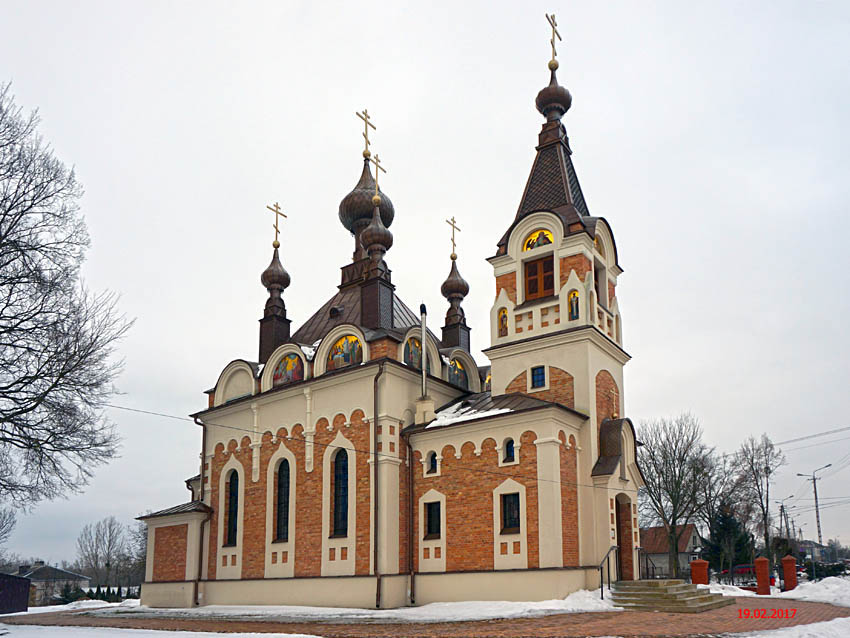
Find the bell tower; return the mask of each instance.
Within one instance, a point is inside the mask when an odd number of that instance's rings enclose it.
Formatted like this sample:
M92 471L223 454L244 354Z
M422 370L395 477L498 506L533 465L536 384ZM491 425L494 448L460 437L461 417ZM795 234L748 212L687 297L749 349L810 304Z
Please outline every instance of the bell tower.
M593 426L580 444L591 450L594 460L599 454L599 429L604 419L623 416L623 367L630 358L623 348L621 316L615 290L621 270L613 233L605 218L591 216L574 168L570 143L562 119L572 104L572 95L558 83L553 43L553 56L549 63L550 83L537 94L536 108L546 118L539 133L537 151L515 218L499 241L496 254L488 259L494 270L496 296L490 312L491 346L484 351L491 360L492 395L518 392L558 403L586 414Z

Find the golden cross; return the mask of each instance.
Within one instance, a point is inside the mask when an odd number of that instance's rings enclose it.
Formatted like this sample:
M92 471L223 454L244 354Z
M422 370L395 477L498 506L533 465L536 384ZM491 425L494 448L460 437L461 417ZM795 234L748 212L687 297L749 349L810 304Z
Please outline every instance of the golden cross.
M375 125L370 122L371 117L368 113L365 107L362 113L358 112L356 114L364 123L364 129L363 136L365 140L365 147L362 155L366 158L370 157L371 153L369 149L370 142L369 137L369 128L376 130Z
M286 219L287 215L283 213L277 201L273 206L266 205L266 208L274 213L275 213L275 220L273 226L275 230L275 239L273 245L276 249L280 245L278 240L279 232L279 227L278 222L280 217L285 217Z
M550 15L545 13L546 18L550 25L552 29L552 35L550 41L551 46L552 50L552 61L555 61L557 53L556 52L555 40L556 36L559 41L562 40L560 34L557 30L557 24L555 14Z
M386 169L381 166L381 161L377 154L372 158L368 158L370 162L374 164L376 168L375 179L375 193L377 196L379 191L378 186L378 182L379 172L382 171L386 173Z
M449 221L447 218L446 223L452 227L452 239L451 237L452 245L452 253L451 257L453 260L456 259L456 248L455 231L460 232L461 229L456 225L456 221L454 215Z

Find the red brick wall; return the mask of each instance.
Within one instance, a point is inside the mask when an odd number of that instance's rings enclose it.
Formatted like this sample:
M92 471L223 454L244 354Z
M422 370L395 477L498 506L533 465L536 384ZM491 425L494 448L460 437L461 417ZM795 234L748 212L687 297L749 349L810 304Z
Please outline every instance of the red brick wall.
M524 393L539 399L558 403L571 408L575 408L574 389L574 378L567 372L555 366L548 366L549 388L541 391L529 392L527 386L526 372L518 374L507 386L506 393L517 392Z
M374 360L386 357L398 360L398 343L390 338L383 338L370 342L369 343L369 350L370 360Z
M321 516L323 460L326 451L339 430L359 450L368 450L370 446L369 426L363 422L363 411L356 410L351 414L349 427L345 427L346 417L340 413L334 417L332 431L327 431L328 421L324 418L317 420L313 451L313 472L307 473L305 467L305 449L302 424L294 425L290 434L282 427L278 432L278 441L272 444L271 435L267 433L261 439L259 481L252 482L252 450L247 436L242 439L239 452L235 452L237 445L235 439L229 442L227 448L243 466L244 520L239 522L243 531L242 558L242 578L263 578L265 570L267 477L269 460L282 444L295 455L295 464L289 468L296 483L295 499L291 506L296 508L296 526L289 530L289 539L295 543L294 556L294 572L296 576L321 576L322 523ZM370 558L369 549L371 529L369 524L371 483L366 453L355 453L357 477L355 494L349 495L350 506L357 505L355 529L350 529L348 534L356 534L355 573L368 575ZM210 468L210 493L212 508L218 509L221 470L230 458L222 444L217 444ZM210 521L210 532L208 570L210 579L215 579L220 541L219 536L223 531L218 529L218 513L214 512ZM354 463L348 467L353 472Z
M615 285L609 279L608 284L608 307L612 306L615 295Z
M619 412L619 389L612 375L606 370L602 370L597 374L595 382L597 426L597 434L598 434L603 420L611 417Z
M618 542L622 571L621 578L625 580L629 580L633 579L634 570L633 563L633 539L631 509L629 503L621 503L617 501L616 506L617 510L618 536Z
M578 522L577 471L577 462L576 439L571 435L568 440L569 450L565 444L560 449L560 470L561 492L562 522L562 540L563 562L564 566L579 566L578 546L579 528ZM563 432L560 432L559 437L563 445L566 440Z
M566 283L571 271L575 270L580 281L584 282L585 276L591 269L591 263L585 255L574 255L560 258L560 286L563 287Z
M496 277L496 296L498 296L503 288L511 300L515 303L517 302L517 291L516 272L511 272Z
M153 582L185 581L188 523L176 525L159 527L154 529L154 551Z
M490 437L483 442L481 456L474 455L474 444L470 442L462 444L462 459L456 459L454 446L443 447L440 475L423 477L421 471L414 473L414 531L419 529L419 499L432 488L446 496L446 571L494 570L493 547L493 490L507 478L512 478L526 487L526 527L529 568L538 568L539 561L537 464L534 432L526 431L521 437L518 465L499 467L495 441ZM419 532L414 535L414 565L418 570ZM421 455L416 453L413 467L420 468Z

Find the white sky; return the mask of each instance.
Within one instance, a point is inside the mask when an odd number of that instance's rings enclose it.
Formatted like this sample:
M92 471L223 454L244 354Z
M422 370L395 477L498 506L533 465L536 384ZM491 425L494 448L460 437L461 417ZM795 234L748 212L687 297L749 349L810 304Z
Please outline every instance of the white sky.
M119 404L180 415L202 409L221 369L234 358L257 358L258 323L266 296L258 277L270 259L271 217L264 205L278 199L287 211L281 256L293 282L284 295L294 329L335 292L341 266L349 260L353 242L337 220L338 203L360 177L361 126L354 112L367 106L378 127L373 146L390 170L381 183L396 205L395 244L387 257L399 293L412 307L424 300L438 328L447 305L438 292L449 268L449 216L459 219L459 268L472 287L465 306L476 351L487 346L487 319L495 288L487 257L516 212L542 121L532 101L548 80L549 32L543 13L555 11L562 28L560 80L574 96L566 121L578 173L591 213L610 220L624 270L618 289L626 350L635 358L626 368L626 414L636 420L691 410L702 420L708 442L731 452L746 435L767 432L777 441L848 425L847 265L850 78L850 4L838 2L441 2L421 3L217 2L6 2L0 10L0 81L12 80L19 105L41 109L42 132L65 162L75 165L86 191L83 206L93 241L84 272L89 287L120 291L123 309L138 322L122 346L127 368L119 380ZM123 439L122 458L101 469L84 494L42 505L20 521L7 549L52 560L73 559L76 535L84 524L112 514L127 522L145 510L167 507L188 499L182 480L197 472L200 432L192 423L113 411ZM789 453L774 493L809 498L796 476L850 453L850 431ZM850 543L850 506L822 511L823 535ZM848 496L849 467L820 483L821 497ZM813 535L814 514L798 517Z

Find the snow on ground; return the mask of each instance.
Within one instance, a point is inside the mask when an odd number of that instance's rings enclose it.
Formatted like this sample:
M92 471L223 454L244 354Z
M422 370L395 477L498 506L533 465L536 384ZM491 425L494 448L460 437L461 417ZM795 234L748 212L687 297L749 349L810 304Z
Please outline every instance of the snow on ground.
M776 594L775 597L815 602L823 602L846 607L850 607L850 578L844 577L828 577L818 581L801 583L793 590ZM850 636L850 631L847 632L846 636Z
M742 634L737 634L742 638L847 638L850 634L850 618L838 618L830 621L796 626L775 630Z
M266 620L284 619L288 621L379 622L409 622L426 623L538 617L552 614L607 611L619 611L608 598L601 600L598 591L579 590L564 599L534 602L482 601L435 603L421 606L379 610L369 609L298 606L235 606L211 605L202 607L179 609L167 609L142 607L128 608L114 607L91 611L90 614L99 616L130 615L141 617L253 619Z
M73 602L68 604L31 607L25 612L12 613L7 615L12 616L47 613L54 612L75 611L99 608L126 608L139 607L140 603L139 599L129 599L119 603L110 603L99 600L82 600Z
M18 625L6 625L0 624L0 636L8 636L8 638L54 638L58 636L62 638L222 638L223 634L217 633L126 629L110 628L72 627ZM319 638L321 637L305 634L236 633L226 634L227 638Z
M698 589L708 589L711 593L720 594L737 597L756 596L756 593L748 590L737 587L732 585L716 583L712 583L709 585L697 585Z

